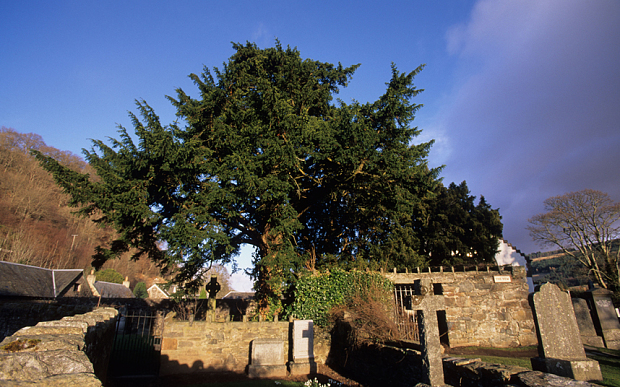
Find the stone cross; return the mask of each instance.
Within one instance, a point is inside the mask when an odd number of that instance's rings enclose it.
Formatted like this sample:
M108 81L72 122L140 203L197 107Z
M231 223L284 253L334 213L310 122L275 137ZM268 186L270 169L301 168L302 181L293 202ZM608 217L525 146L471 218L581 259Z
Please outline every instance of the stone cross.
M314 360L314 354L313 350L314 346L314 339L313 320L294 320L292 326L292 360L289 364L289 370L292 375L306 375L316 373L317 366Z
M314 356L313 349L313 320L295 320L293 323L293 361L304 361L313 360Z
M221 286L217 280L217 276L213 275L211 277L211 281L205 286L205 290L207 291L209 295L208 304L208 310L212 311L216 309L216 296L219 291L220 291L221 287Z
M437 315L437 311L445 309L445 305L443 296L433 294L433 289L430 280L426 279L415 280L414 288L416 295L412 296L411 303L411 311L417 311L419 332L420 332L420 341L423 348L422 354L423 358L423 363L427 368L428 381L424 381L432 386L441 386L445 385L444 378L440 339Z

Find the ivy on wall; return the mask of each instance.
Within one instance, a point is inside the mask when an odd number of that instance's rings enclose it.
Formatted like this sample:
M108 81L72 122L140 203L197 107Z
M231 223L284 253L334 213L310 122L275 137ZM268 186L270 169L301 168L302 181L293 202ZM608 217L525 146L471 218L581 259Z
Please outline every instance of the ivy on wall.
M347 272L339 269L335 269L330 272L320 273L311 273L300 276L295 285L294 300L290 307L290 313L293 317L301 319L310 319L320 326L328 326L330 310L334 307L345 304L355 296L364 293L366 289L375 288L384 289L387 295L394 288L391 282L378 273L355 271Z

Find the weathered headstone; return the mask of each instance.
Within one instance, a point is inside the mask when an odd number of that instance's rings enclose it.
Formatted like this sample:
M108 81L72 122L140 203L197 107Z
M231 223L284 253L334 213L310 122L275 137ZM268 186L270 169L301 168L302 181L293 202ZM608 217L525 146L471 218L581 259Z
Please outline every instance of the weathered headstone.
M593 306L593 310L595 315L595 321L602 333L605 346L610 349L620 349L620 323L616 314L611 298L612 291L604 289L596 289L589 292Z
M284 358L284 342L279 339L256 339L251 342L251 362L248 368L248 376L254 378L284 377L287 376L287 369Z
M416 311L421 343L422 347L423 364L427 367L427 372L428 380L422 381L432 386L441 386L445 385L443 369L443 365L437 315L437 311L445 309L444 297L440 295L434 295L431 282L427 279L415 280L414 286L416 295L412 296L411 303L411 310Z
M603 380L598 362L586 358L575 315L569 295L561 290L554 284L546 283L533 296L533 300L539 337L539 357L531 359L532 367L536 370L573 378L577 380Z
M598 347L604 347L604 345L602 337L598 336L593 322L591 316L587 301L581 298L571 298L573 308L583 344Z
M288 363L290 372L292 375L313 374L317 372L317 366L314 360L314 339L313 320L294 320L292 324L292 361Z

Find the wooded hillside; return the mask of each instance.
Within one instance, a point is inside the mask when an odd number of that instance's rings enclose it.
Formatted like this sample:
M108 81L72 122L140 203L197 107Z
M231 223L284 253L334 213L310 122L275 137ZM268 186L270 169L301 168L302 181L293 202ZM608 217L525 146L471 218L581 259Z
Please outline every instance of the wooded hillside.
M96 247L114 238L114 230L101 228L94 222L96 216L90 219L80 218L71 214L75 209L68 206L69 197L63 193L50 174L44 170L29 152L34 149L52 157L74 170L83 173L95 174L88 164L76 155L47 146L41 137L33 133L24 134L3 126L0 130L0 260L54 269L76 268L90 271L91 259ZM160 271L154 263L147 259L132 262L129 258L130 254L126 254L119 259L108 261L103 268L112 268L130 279L133 288L137 282L144 281L148 284L150 279L160 275Z

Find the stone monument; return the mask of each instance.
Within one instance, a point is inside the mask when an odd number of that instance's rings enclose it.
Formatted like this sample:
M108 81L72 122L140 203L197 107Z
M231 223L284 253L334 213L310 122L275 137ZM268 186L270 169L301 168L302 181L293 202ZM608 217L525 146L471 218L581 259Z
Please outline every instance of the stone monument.
M217 302L216 301L216 295L221 290L221 286L217 280L217 276L211 274L211 279L209 283L206 284L205 289L208 294L207 307L207 321L211 321L215 319L214 318L216 307Z
M314 339L313 320L294 320L292 324L292 361L288 362L289 370L291 375L306 375L315 374L317 371L317 365L314 359Z
M575 315L581 337L582 343L588 345L596 347L604 347L603 337L598 336L593 322L591 316L587 300L580 298L572 298L572 302Z
M611 299L611 291L604 289L596 289L588 292L593 306L594 318L594 322L598 327L602 333L605 346L610 349L620 349L620 324Z
M248 376L252 378L287 377L287 367L284 358L284 342L279 339L266 339L256 339L251 342L251 361L248 367Z
M422 352L423 362L427 369L428 380L422 381L431 386L445 386L443 369L443 365L437 315L437 311L445 309L444 297L440 295L434 295L432 285L429 279L415 280L414 287L416 295L412 296L411 301L411 310L416 312L420 336L420 340L423 350Z
M583 346L575 315L569 295L561 290L554 284L546 283L540 287L540 290L533 295L533 301L535 312L536 322L539 338L539 357L531 359L533 369L579 380L602 380L602 376L598 362L587 359Z

